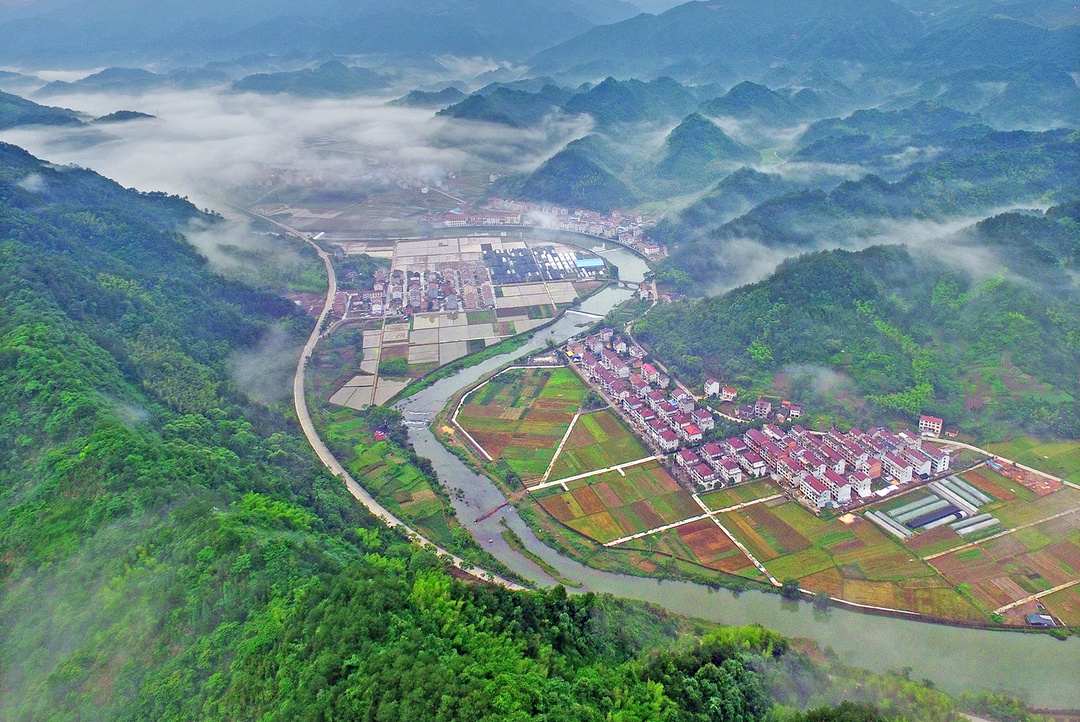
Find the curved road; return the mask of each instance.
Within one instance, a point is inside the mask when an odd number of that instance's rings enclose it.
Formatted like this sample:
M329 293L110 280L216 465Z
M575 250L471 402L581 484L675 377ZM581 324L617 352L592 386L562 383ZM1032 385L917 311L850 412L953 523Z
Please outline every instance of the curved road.
M331 310L336 292L336 276L329 255L324 251L305 234L260 214L247 210L250 214L275 225L311 245L323 261L327 272L328 284L326 300L317 322L302 351L294 378L293 396L296 413L304 434L320 460L334 475L343 479L349 492L373 514L381 519L387 526L401 530L415 542L423 546L432 548L441 556L448 557L454 566L472 575L510 589L521 590L526 588L521 585L476 566L431 542L383 507L355 480L336 458L318 435L311 418L305 400L305 375L306 365L323 334L320 332L327 316Z

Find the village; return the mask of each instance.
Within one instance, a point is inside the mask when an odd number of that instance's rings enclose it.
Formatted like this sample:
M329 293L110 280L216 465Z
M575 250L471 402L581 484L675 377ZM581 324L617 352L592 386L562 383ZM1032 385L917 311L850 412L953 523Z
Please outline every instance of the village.
M406 317L421 313L452 313L496 309L501 286L552 281L588 282L606 278L606 267L603 260L588 252L553 244L514 244L478 236L467 239L439 239L403 241L394 257L391 270L380 268L375 270L370 288L353 291L340 291L335 295L333 313L339 319L381 318L385 316ZM335 246L339 261L347 256L341 246Z
M907 431L893 433L881 427L868 432L853 427L846 434L832 428L826 433L808 431L797 423L784 430L777 425L800 418L803 411L801 404L785 400L774 410L772 402L760 398L753 404L735 407L735 415L725 417L745 421L776 421L748 431L741 437L706 442L705 435L717 426L713 410L701 405L690 391L678 385L669 394L670 378L647 360L647 352L640 346L615 335L608 327L567 345L564 353L579 375L621 412L641 439L660 455L672 455L676 470L701 493L768 476L782 484L806 506L816 511L828 507L840 509L883 497L901 488L946 475L951 466L951 455L924 441L941 436L943 420L923 415L918 434ZM709 378L704 385L704 396L735 403L738 391Z

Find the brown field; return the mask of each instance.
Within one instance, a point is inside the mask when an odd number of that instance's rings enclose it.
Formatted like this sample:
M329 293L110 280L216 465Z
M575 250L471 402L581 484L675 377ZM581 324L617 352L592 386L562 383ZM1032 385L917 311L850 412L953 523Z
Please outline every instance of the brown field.
M601 482L596 484L592 487L594 492L600 497L605 505L609 507L622 505L622 501L613 489L605 483Z
M631 504L630 508L642 526L646 529L652 529L662 526L667 523L664 519L654 508L649 500L644 499Z
M988 469L980 468L962 474L960 477L982 491L1002 501L1011 501L1017 498L1015 494L996 483L992 480Z
M541 499L538 503L550 514L560 522L567 523L575 518L574 510L570 502L561 495L554 495Z
M509 432L486 432L470 430L470 434L492 458L498 459L509 444L513 438L513 434Z
M711 520L699 520L653 536L647 545L665 553L723 572L756 578L760 575L749 560Z
M1049 612L1067 625L1073 627L1080 626L1080 586L1075 586L1044 597L1041 601Z
M582 509L585 515L589 515L605 511L606 507L604 503L590 487L584 487L573 490L571 493Z

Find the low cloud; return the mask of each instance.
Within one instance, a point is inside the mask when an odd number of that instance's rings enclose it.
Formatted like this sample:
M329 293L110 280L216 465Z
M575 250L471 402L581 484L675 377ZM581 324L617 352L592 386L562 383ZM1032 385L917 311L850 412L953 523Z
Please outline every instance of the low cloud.
M553 115L538 128L522 130L494 124L462 121L436 116L430 109L387 107L389 96L310 100L281 95L237 94L210 90L158 91L135 95L92 93L56 97L49 102L100 116L124 107L156 115L159 121L113 124L105 138L95 129L24 127L1 132L0 137L52 162L87 166L125 185L147 191L158 190L190 197L198 206L224 209L235 197L235 189L261 182L280 170L323 179L329 185L356 187L375 172L392 180L429 181L451 172L518 170L535 165L554 149L590 131L590 121L579 116Z
M958 217L942 221L875 219L858 218L802 224L796 229L801 241L798 245L767 245L752 238L720 239L708 246L722 271L707 289L707 295L718 295L738 287L759 281L770 275L784 259L797 255L821 250L842 249L856 251L878 245L904 245L914 253L930 257L942 264L981 280L985 278L1007 276L1013 277L993 249L970 244L962 232L985 218L1020 208L1030 209L1030 205L998 208L975 216Z
M780 372L789 376L793 384L809 382L814 392L821 395L830 396L851 382L849 377L832 369L812 364L797 364L784 367Z
M38 194L44 193L47 188L46 180L39 173L31 173L16 184L26 191Z
M270 328L254 349L237 352L229 360L228 365L231 378L238 389L254 401L267 404L286 398L292 391L292 378L300 352L299 346L295 345L283 329L275 326Z
M760 280L771 274L781 262L792 255L789 249L770 247L755 240L742 238L725 240L715 252L720 266L724 269L717 279L706 288L706 295L720 295L728 291Z

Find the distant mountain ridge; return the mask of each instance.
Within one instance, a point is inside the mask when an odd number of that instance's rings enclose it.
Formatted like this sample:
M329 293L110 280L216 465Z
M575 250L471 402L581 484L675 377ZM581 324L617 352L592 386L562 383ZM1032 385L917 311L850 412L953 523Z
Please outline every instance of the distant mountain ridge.
M391 84L388 77L368 68L347 66L339 61L329 61L317 67L293 71L249 75L232 84L232 90L239 92L252 92L266 94L285 93L302 97L327 97L356 95L385 89Z
M458 55L465 57L500 57L521 59L597 25L630 18L640 12L634 5L618 0L482 0L333 0L315 5L298 0L223 0L215 4L204 0L164 0L152 15L132 13L127 0L87 0L72 6L59 0L46 0L37 4L0 11L0 59L9 62L65 58L72 61L116 63L168 57L214 59L256 53L304 52L316 58L319 54L406 56Z
M79 126L85 124L79 112L63 108L44 106L15 95L0 91L0 130L26 125Z

